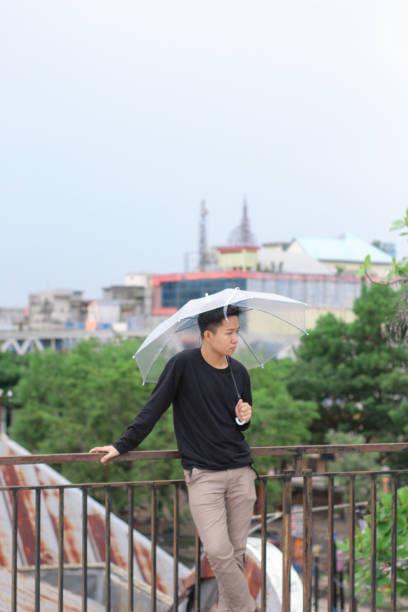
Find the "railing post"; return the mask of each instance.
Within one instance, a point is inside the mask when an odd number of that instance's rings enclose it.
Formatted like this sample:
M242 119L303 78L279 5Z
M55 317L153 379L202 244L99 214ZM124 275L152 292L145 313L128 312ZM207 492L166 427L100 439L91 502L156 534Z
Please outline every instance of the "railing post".
M151 589L151 612L156 612L157 604L156 598L157 580L157 510L157 491L154 484L151 491L151 552L152 566Z
M88 524L87 519L87 494L88 492L87 487L82 487L82 590L81 588L82 596L82 612L87 612L87 549L87 540L88 542L87 527Z
M35 492L35 607L34 605L35 612L40 612L40 583L41 575L40 577L41 567L41 489L36 487Z
M64 488L60 486L59 491L59 510L58 533L58 612L63 612L63 600L64 578Z
M261 538L262 548L261 567L262 576L261 595L261 608L262 612L266 612L267 594L267 481L265 478L261 478L261 485L259 489L261 493L261 519L262 523L261 528Z
M334 481L333 476L329 476L328 479L328 612L333 612L334 600L335 596L334 592L335 588L334 573L334 510Z
M178 590L179 574L178 570L179 568L179 507L179 484L175 482L173 494L173 558L174 562L173 581L173 608L176 612L178 610L179 600Z
M293 470L285 470L283 477L283 485L282 506L283 516L282 520L283 536L283 544L282 548L283 552L283 566L282 605L282 612L290 612L290 606L291 598L290 594L291 586L291 576L290 576L292 560L291 516L292 492L291 479L293 475Z
M372 474L371 481L371 612L376 612L376 582L377 584L376 575L376 525L377 521L376 510L376 476Z
M310 612L311 610L312 567L312 470L308 469L304 469L303 486L303 612Z
M134 612L134 598L133 575L133 548L134 544L133 535L133 526L134 504L134 490L132 484L128 488L128 612Z
M106 612L111 612L111 533L110 535L111 527L110 519L111 507L111 490L109 486L107 486L105 492L105 602Z
M314 566L314 573L315 571L314 580L314 612L318 612L319 602L319 571L320 549L320 545L315 545L313 550Z
M302 474L302 468L303 458L302 454L299 453L294 456L294 475L297 476L301 476Z
M392 531L391 548L391 608L392 612L397 612L397 595L396 591L397 581L397 524L398 512L397 508L398 504L398 488L397 475L393 472L391 483L392 506L391 515L391 527Z
M13 512L12 535L12 552L11 567L12 575L11 608L11 612L17 612L17 550L18 528L18 493L17 489L13 489Z
M350 479L350 516L349 539L350 543L349 558L349 577L350 591L349 612L356 612L355 585L355 530L356 526L355 509L355 476L351 474Z

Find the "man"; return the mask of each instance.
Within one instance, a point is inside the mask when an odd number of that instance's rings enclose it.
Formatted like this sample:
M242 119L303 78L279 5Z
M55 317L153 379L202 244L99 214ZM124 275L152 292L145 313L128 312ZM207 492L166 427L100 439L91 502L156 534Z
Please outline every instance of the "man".
M157 421L172 402L174 427L187 485L190 507L194 522L217 580L219 593L218 612L255 612L255 603L249 592L244 573L246 541L256 495L254 481L256 477L249 448L241 432L249 427L252 412L250 380L246 368L231 357L237 346L239 338L239 308L230 305L224 314L223 307L199 315L198 320L202 341L201 348L182 351L168 361L152 394L124 435L112 445L93 448L90 452L106 452L101 463L106 463L118 455L133 449L148 435Z

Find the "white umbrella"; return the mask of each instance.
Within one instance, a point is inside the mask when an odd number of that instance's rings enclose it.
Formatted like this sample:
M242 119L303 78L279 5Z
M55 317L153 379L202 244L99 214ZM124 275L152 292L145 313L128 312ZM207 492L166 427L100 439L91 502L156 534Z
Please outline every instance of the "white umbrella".
M156 381L168 360L181 350L200 346L201 340L197 320L198 314L222 307L226 316L228 305L238 306L242 312L240 316L240 341L233 356L249 369L263 365L272 358L278 356L279 352L293 343L301 333L305 333L305 318L306 304L302 302L280 295L271 293L246 291L237 288L228 289L197 299L190 300L175 313L156 327L147 337L134 356L142 373L143 383Z

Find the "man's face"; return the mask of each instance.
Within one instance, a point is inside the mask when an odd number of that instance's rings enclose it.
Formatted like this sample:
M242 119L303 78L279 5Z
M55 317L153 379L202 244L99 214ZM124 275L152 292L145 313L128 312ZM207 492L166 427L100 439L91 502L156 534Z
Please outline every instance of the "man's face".
M239 339L239 335L238 333L240 328L239 323L238 316L233 315L228 317L228 319L223 319L221 324L216 328L215 333L207 329L204 333L204 337L214 351L225 356L232 355L237 347Z

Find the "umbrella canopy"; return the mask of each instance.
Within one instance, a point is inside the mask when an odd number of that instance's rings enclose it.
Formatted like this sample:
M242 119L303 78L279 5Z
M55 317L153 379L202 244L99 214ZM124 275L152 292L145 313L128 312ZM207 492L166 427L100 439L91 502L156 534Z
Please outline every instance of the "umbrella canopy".
M198 314L222 307L226 316L228 305L238 306L242 312L240 316L240 340L233 356L249 369L263 365L272 358L278 356L282 349L292 345L301 333L305 333L305 318L306 304L278 294L246 291L237 288L223 290L188 302L175 313L156 327L145 340L134 356L142 373L143 383L156 381L168 360L182 349L200 347L201 341L197 320Z

